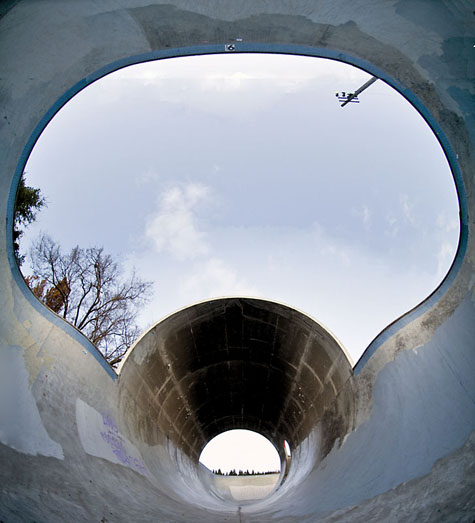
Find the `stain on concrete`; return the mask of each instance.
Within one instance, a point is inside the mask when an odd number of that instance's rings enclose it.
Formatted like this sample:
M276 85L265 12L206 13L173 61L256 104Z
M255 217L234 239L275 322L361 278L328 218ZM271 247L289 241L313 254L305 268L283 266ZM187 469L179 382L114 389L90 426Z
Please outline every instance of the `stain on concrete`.
M51 456L60 459L64 459L63 450L60 444L51 439L44 426L36 402L29 385L29 374L25 366L22 347L14 346L9 346L0 351L0 442L20 452L33 455Z

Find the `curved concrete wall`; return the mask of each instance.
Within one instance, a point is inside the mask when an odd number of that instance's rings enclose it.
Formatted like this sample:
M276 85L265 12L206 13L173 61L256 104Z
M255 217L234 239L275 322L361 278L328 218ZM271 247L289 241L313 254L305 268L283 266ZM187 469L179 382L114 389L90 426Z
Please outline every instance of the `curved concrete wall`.
M282 454L285 439L294 449L307 437L316 423L334 402L336 397L352 373L350 362L339 344L323 327L306 316L282 305L257 299L230 298L208 301L175 313L152 328L137 342L120 369L119 389L128 406L132 401L136 407L124 409L124 416L130 417L129 425L135 440L144 440L149 445L156 445L165 435L191 459L198 460L205 445L218 434L237 427L257 431L267 437ZM333 442L347 433L341 431L326 437ZM352 410L339 417L352 418Z
M0 230L1 321L0 325L0 519L4 521L308 521L472 521L474 516L473 477L475 407L474 206L474 14L466 1L390 0L245 1L170 0L166 3L139 0L73 1L5 1L0 8L0 102L0 214L6 226ZM422 112L443 145L454 174L461 205L461 241L454 265L440 288L422 304L389 327L375 339L353 371L337 387L309 428L294 435L294 457L286 481L268 498L239 510L223 503L206 488L206 474L193 458L201 440L194 438L186 451L179 439L167 438L161 424L151 424L146 415L134 420L130 413L140 397L143 409L148 395L134 384L125 363L119 379L82 335L34 301L14 264L11 245L11 223L16 185L32 146L49 119L76 92L100 76L123 65L157 57L225 51L225 44L233 42L236 51L299 53L341 59L364 68L391 83ZM269 413L269 432L276 431L276 442L282 434ZM155 383L152 375L140 387ZM130 382L126 394L120 383ZM147 441L140 435L154 433Z

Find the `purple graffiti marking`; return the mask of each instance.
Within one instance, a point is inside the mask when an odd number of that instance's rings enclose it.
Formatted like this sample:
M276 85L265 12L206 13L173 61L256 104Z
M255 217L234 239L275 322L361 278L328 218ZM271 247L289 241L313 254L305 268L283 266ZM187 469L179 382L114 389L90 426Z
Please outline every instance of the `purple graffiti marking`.
M102 414L102 417L104 426L108 427L108 428L116 433L119 433L118 428L113 419L112 416L106 414Z
M136 470L145 476L147 473L145 466L141 460L133 457L128 454L124 444L124 439L120 434L118 428L113 419L110 415L103 414L102 417L105 430L100 432L103 439L109 446L114 454L122 464Z

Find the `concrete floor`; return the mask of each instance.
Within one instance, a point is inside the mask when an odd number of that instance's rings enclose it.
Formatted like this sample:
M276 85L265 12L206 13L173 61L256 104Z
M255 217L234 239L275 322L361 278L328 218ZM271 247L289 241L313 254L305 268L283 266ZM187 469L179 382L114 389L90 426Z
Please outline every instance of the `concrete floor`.
M270 495L279 482L280 474L265 474L267 475L247 476L215 476L215 482L216 488L221 496L236 502L239 505L245 502L251 502L262 499Z
M305 0L297 2L286 0L167 0L83 0L13 0L0 3L0 214L5 225L0 232L0 521L6 522L211 522L473 521L475 514L474 480L475 378L475 245L474 241L475 29L473 4L465 0ZM322 326L291 308L270 302L235 297L198 304L169 317L143 335L116 374L81 334L42 306L27 288L14 261L11 232L15 191L29 153L45 125L68 99L97 78L125 65L155 58L221 52L280 52L328 57L357 65L391 84L414 104L437 135L450 163L460 200L461 238L455 262L441 286L424 302L381 332L353 370L340 346ZM268 498L240 506L222 499L214 489L209 472L196 461L201 447L218 432L232 427L262 431L279 449L284 438L292 443L292 461L286 477Z

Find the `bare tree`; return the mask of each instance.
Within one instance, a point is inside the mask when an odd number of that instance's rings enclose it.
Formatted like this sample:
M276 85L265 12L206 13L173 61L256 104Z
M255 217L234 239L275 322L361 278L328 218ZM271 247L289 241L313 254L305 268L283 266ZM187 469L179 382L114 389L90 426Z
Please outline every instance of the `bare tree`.
M34 243L30 253L31 266L33 274L25 279L35 295L52 310L83 332L102 353L112 366L118 364L126 351L139 334L136 319L139 307L145 303L150 296L152 283L142 281L134 274L128 279L121 278L120 268L110 255L104 253L103 248L92 247L84 249L76 246L67 254L62 253L60 246L47 235L43 235Z

